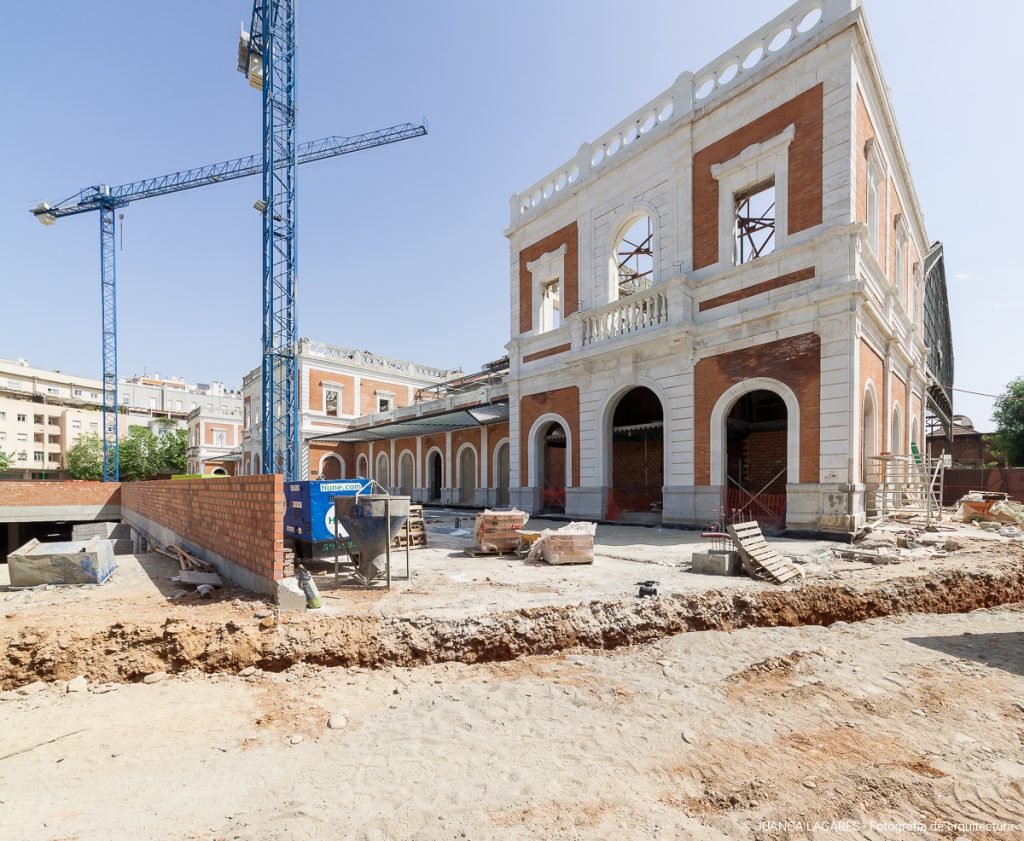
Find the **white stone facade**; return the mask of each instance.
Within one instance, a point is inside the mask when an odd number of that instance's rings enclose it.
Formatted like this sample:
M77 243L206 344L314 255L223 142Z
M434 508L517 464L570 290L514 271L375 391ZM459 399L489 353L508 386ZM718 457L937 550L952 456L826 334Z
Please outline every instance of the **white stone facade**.
M864 522L864 456L922 441L928 377L921 313L920 267L930 244L861 7L855 0L802 0L700 71L682 74L673 85L510 202L510 455L512 503L535 512L543 507L540 435L557 420L568 436L564 514L571 517L605 518L613 485L611 420L623 395L639 385L652 390L662 406L662 495L654 511L666 523L702 524L718 518L726 499L726 417L742 396L758 389L775 394L786 408L785 525L791 530L849 533ZM743 191L769 183L775 188L775 250L737 266L733 223ZM617 244L624 230L645 214L653 227L652 286L618 298ZM563 307L557 327L543 314L542 285L559 281ZM866 394L875 394L878 433L863 433ZM562 406L575 389L579 403L560 412L533 410L544 400ZM867 201L863 170L878 180L874 207ZM875 355L881 362L881 383L866 368ZM760 49L765 54L746 69L743 63ZM863 141L864 118L874 138Z

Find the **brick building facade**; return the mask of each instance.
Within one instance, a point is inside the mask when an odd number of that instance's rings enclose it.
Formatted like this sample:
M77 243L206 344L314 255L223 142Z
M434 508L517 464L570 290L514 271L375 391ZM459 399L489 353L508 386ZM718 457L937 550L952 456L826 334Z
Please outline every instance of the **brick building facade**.
M719 518L723 506L795 531L850 533L865 521L866 465L880 452L903 453L922 439L929 387L933 382L923 324L924 264L942 250L928 239L882 74L858 0L801 0L700 70L681 74L672 86L510 201L510 332L508 371L499 389L507 407L508 501L528 511L557 511L578 519L619 518L697 525ZM463 475L476 463L478 504L504 482L490 460L460 455L468 445L484 453L496 436L485 423L468 422L468 437L423 425L451 423L458 403L491 406L497 397L493 384L480 392L354 422L361 430L322 443L376 468L397 488L395 459L409 452L413 496L451 503L468 501ZM389 436L422 431L399 445Z

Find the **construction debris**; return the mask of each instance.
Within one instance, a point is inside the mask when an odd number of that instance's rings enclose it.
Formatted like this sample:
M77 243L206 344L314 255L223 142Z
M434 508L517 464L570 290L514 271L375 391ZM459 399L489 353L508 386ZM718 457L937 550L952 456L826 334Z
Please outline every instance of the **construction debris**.
M963 522L980 522L1005 523L1024 527L1024 505L1009 499L1006 493L998 492L972 491L959 500L955 518Z
M409 504L408 532L409 548L426 548L427 542L422 504ZM405 548L407 531L404 527L393 540L392 548Z
M779 555L777 551L768 545L757 522L752 521L726 526L728 531L738 552L744 569L750 577L767 580L781 584L798 577L803 579L803 572L798 566Z
M182 570L193 570L199 572L215 572L216 568L213 564L198 558L188 552L176 544L171 544L163 549L159 547L155 547L156 552L178 563Z
M35 538L8 556L9 573L11 586L17 588L51 584L56 585L101 584L111 575L116 568L111 542L96 536L87 540L43 543Z

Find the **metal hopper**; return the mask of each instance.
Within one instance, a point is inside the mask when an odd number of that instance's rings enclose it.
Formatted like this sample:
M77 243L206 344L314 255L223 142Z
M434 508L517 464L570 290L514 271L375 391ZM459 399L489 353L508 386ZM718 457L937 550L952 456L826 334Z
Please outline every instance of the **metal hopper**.
M386 494L361 494L356 496L334 497L335 517L358 548L358 558L357 570L364 583L368 583L385 572L391 544L406 523L409 515L410 496L390 496Z

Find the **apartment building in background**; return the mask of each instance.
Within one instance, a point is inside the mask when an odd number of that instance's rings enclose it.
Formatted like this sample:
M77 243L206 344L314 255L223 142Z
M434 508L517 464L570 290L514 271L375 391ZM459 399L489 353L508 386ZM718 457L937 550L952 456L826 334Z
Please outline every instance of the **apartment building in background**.
M8 479L66 479L66 453L83 434L102 434L102 385L100 380L32 367L26 360L0 360L0 449L10 457L10 468L2 477ZM186 427L188 413L199 409L224 414L241 413L241 394L218 384L190 384L178 379L165 379L154 375L122 378L119 383L119 432L123 437L132 426L146 427L156 434Z

